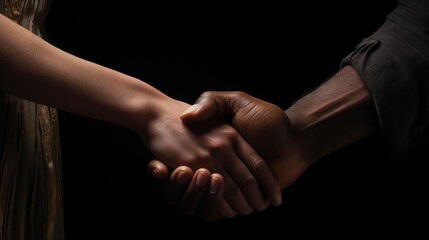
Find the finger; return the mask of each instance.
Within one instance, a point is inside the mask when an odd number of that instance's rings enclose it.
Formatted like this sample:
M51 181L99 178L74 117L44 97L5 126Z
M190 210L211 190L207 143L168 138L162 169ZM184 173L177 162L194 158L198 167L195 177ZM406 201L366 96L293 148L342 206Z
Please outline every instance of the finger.
M232 133L234 144L235 148L231 151L224 150L220 155L219 158L229 160L223 162L225 170L232 179L238 186L241 192L244 196L248 203L251 208L260 211L264 210L268 205L268 201L264 197L256 179L248 168L238 156L239 154L244 156L242 157L253 158L260 158L258 154L248 145L246 141L238 135ZM248 148L249 152L244 154L237 152L236 148L240 149L242 148L238 148L237 144L245 145ZM228 184L228 180L222 172L222 174L225 178L225 182ZM230 190L227 187L226 190Z
M192 122L200 122L215 116L228 116L234 118L238 111L246 106L247 102L241 99L252 97L242 92L230 92L208 91L202 94L196 102L196 104L183 113L181 116L182 121L191 123ZM237 149L240 151L239 158L244 161L244 163L256 179L264 197L266 199L272 204L276 206L280 205L282 201L281 190L278 184L265 161L263 160L249 144L239 144L240 148ZM259 195L253 195L252 199L248 199L253 207L258 210L265 208L256 197ZM239 183L241 188L246 188L243 183ZM242 189L247 194L251 188L249 185L249 190ZM252 185L252 179L245 180ZM236 176L236 173L231 173L231 176ZM252 154L249 151L251 148Z
M163 197L167 204L174 205L175 205L179 202L178 201L182 196L185 192L194 175L193 171L189 167L183 166L182 166L175 169L169 178L166 182L162 190Z
M228 97L230 93L224 92L220 92L225 94L218 98L218 92L211 91L207 91L202 93L195 103L182 113L180 117L183 122L190 123L201 122L215 116L229 115L228 112L230 111L234 104L232 104L228 101L229 97Z
M238 215L238 214L230 205L223 196L222 196L220 200L219 205L217 211L218 216L222 218L232 218Z
M218 213L218 207L220 203L222 197L224 181L221 175L215 173L211 175L211 180L210 185L198 207L197 214L204 220L209 221L213 221L222 218Z
M248 215L253 212L253 209L249 204L246 199L241 190L231 176L226 172L221 172L221 175L224 177L225 183L224 193L223 196L228 203L235 212L240 215Z
M263 197L269 201L272 205L277 206L281 205L282 200L281 189L274 177L268 165L253 148L243 139L240 136L237 140L237 144L235 144L238 157L242 160L246 167L251 173L256 178L258 186L258 190L261 190ZM248 190L249 195L251 192L257 190L252 190L254 184L253 179L249 178L244 184ZM252 203L260 203L259 195L255 193L257 195L253 195L253 198L248 200ZM264 210L267 206L263 207L260 205L257 206L251 205L258 209L263 208ZM232 169L236 169L233 166Z
M247 201L250 207L259 211L264 210L268 205L268 201L264 197L256 179L253 175L241 160L237 158L237 160L225 163L225 168L233 179L233 180L238 186L243 196Z
M180 201L179 200L178 208L184 215L191 216L195 215L199 204L202 200L204 196L209 188L211 179L211 173L206 169L202 168L197 170L192 180Z
M168 168L165 164L160 161L156 159L154 159L150 161L147 166L147 172L150 178L154 181L162 181L167 179L169 174L169 172Z

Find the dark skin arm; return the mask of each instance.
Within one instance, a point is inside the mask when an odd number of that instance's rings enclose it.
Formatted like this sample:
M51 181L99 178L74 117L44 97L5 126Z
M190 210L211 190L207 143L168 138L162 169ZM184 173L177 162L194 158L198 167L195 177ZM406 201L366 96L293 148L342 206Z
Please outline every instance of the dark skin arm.
M253 97L243 92L207 92L201 95L194 106L181 115L182 120L189 124L204 121L210 118L222 116L227 118L238 131L267 161L281 188L285 189L292 184L315 162L323 157L344 147L374 134L378 131L378 119L372 98L356 71L351 66L346 66L316 89L295 102L285 111L275 105ZM215 205L213 198L208 198L194 190L191 194L189 190L197 187L193 184L178 186L176 182L178 191L166 194L170 199L175 199L178 204L192 206L193 211L185 212L189 215L195 214L200 215L208 214L206 209L199 206ZM148 166L152 173L154 169L166 177L169 171L164 165L153 162ZM170 177L167 181L166 186L175 185L175 179ZM213 220L213 209L208 218ZM182 194L186 194L187 198L181 198ZM208 189L198 188L202 191Z

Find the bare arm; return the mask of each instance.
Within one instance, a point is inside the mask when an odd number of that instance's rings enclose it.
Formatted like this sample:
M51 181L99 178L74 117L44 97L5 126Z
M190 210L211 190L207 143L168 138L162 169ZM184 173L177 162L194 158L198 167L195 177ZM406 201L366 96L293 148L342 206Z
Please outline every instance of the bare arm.
M375 133L378 129L378 120L374 104L372 97L357 73L352 67L346 66L331 78L316 89L303 97L289 107L285 112L289 118L292 130L299 147L300 154L303 160L310 164L323 157L343 147L358 141Z
M155 112L156 107L166 101L172 100L162 93L145 83L123 74L69 54L51 45L8 19L0 14L0 27L2 31L0 38L0 70L2 77L0 88L5 91L30 100L52 106L71 112L127 126L135 130L144 125ZM140 111L146 114L140 114L139 119L140 123L131 122L136 119L133 115Z
M55 47L0 14L0 68L1 76L0 89L17 96L81 115L122 125L138 133L155 156L173 168L183 165L188 166L195 170L199 167L206 167L211 171L221 173L225 178L225 189L229 192L224 196L235 213L248 214L255 209L264 209L267 205L267 199L279 199L280 191L268 167L257 171L255 167L262 159L233 128L218 120L193 127L186 127L179 118L180 113L187 108L189 104L173 99L147 84L135 78L69 54ZM264 189L259 188L258 183L268 187Z

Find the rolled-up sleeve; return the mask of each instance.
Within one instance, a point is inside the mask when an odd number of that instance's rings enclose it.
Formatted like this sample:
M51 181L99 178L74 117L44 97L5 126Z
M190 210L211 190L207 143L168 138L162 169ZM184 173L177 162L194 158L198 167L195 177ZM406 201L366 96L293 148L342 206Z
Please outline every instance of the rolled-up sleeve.
M386 21L377 31L367 38L363 39L353 52L343 59L341 66L352 65L357 71L373 97L378 115L382 134L386 148L392 159L398 160L408 158L422 148L426 146L429 141L429 20L429 0L401 0L396 8L386 17Z

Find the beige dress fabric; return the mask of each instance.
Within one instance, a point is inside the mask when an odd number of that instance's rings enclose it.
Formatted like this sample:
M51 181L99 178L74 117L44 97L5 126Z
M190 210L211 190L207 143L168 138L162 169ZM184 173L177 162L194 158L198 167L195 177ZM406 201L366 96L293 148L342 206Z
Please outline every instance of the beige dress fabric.
M63 224L63 209L60 147L58 129L57 114L55 109L10 95L0 90L0 240L64 239ZM0 0L0 12L19 24L41 37L45 37L44 22L49 9L50 0ZM0 72L0 82L2 77Z

